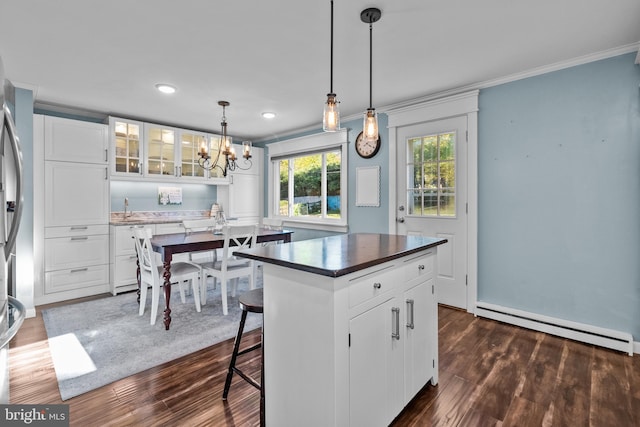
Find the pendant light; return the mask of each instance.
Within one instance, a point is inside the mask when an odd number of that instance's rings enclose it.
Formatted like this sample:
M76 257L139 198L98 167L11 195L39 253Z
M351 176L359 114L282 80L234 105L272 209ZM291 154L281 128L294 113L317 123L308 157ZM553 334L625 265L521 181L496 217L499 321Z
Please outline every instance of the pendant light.
M324 106L323 123L323 130L326 132L334 132L340 130L340 120L338 103L336 99L336 95L333 91L333 0L331 2L331 34L330 38L331 42L330 55L330 93L327 94L327 101Z
M363 127L363 141L375 143L378 139L378 125L377 114L372 105L372 24L381 18L381 11L377 8L369 8L362 11L360 16L363 23L369 23L370 37L370 86L369 84L370 98L369 107L365 113Z

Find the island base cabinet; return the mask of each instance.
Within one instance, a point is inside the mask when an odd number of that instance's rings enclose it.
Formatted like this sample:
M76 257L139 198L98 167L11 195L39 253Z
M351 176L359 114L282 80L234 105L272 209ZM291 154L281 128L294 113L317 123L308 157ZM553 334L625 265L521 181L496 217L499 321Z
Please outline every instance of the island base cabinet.
M402 372L398 373L398 368L402 366L402 341L394 336L399 316L398 298L394 298L381 304L350 320L349 376L350 426L360 426L388 425L402 408L403 394L403 379Z
M437 303L433 284L436 276L435 249L420 253L335 278L299 271L268 263L264 263L264 332L266 425L271 426L388 426L422 387L429 382L437 384Z

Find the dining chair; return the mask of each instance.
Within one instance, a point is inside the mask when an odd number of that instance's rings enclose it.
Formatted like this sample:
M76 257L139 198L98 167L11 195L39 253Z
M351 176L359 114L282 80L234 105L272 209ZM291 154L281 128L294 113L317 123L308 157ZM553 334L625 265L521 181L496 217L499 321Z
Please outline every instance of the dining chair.
M140 270L140 292L139 315L144 315L147 294L147 290L150 286L152 291L151 300L151 313L150 324L154 325L156 320L160 296L160 289L164 282L163 273L164 267L158 263L156 255L152 248L150 240L152 236L151 229L145 228L135 228L134 233L135 244ZM170 267L171 275L171 283L178 283L182 303L186 302L183 286L183 281L190 281L191 283L197 312L201 312L200 295L200 268L190 263L181 261L177 262L172 262Z
M197 266L201 272L200 276L202 281L206 281L207 277L203 272L203 268L207 266L211 268L217 259L218 253L218 249L194 252L189 252L189 262ZM214 233L216 229L216 219L212 217L212 218L188 220L183 220L182 223L186 234L188 235L194 232L209 232ZM206 293L203 297L201 294L201 304L206 304ZM216 289L216 284L214 278L214 289Z
M233 252L249 248L254 247L257 239L258 227L257 223L252 225L225 225L222 229L224 240L221 259L217 260L211 265L203 266L203 274L213 276L215 285L216 280L220 281L223 312L224 316L228 314L227 296L227 284L228 280L232 280L232 296L234 296L237 288L238 281L240 277L248 276L250 289L255 289L254 261L234 256ZM201 292L204 302L206 297L206 281L201 281Z

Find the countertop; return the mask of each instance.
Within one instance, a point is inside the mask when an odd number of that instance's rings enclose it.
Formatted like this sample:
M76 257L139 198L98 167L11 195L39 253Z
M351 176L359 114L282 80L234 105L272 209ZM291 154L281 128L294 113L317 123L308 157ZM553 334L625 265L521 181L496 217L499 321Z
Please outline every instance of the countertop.
M239 256L263 262L330 277L338 277L409 255L446 243L447 239L430 237L364 233L354 233L268 246L241 251L233 253Z
M186 219L203 219L210 218L210 213L207 209L206 211L144 211L127 213L126 218L124 212L111 212L110 225L114 225L118 226L123 225L142 225L168 223L180 223Z

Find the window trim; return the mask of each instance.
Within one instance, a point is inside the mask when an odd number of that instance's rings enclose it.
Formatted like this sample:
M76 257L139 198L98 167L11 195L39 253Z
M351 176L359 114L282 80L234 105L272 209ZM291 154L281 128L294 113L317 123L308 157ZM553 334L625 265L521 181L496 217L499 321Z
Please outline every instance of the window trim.
M275 218L282 219L285 224L296 227L328 231L348 232L348 156L348 137L347 128L337 132L315 134L265 145L268 151L268 171L267 175L269 179L268 186L268 218ZM279 181L279 170L273 164L279 160L285 158L297 157L331 150L340 148L341 156L340 182L341 190L341 215L340 219L293 217L278 215L276 207L280 205L275 189L275 183ZM326 172L326 166L323 162L323 177ZM323 181L323 186L327 185Z

